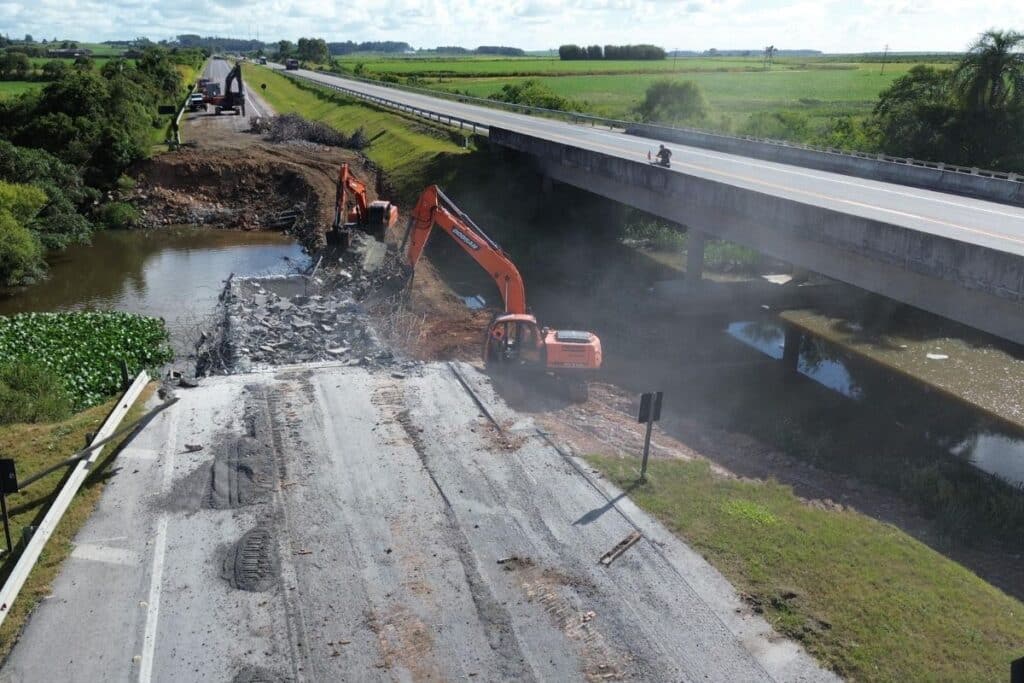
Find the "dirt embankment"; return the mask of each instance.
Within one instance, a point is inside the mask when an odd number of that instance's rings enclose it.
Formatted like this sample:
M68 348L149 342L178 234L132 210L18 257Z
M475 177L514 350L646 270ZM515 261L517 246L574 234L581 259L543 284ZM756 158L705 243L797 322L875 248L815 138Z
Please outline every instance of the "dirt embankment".
M350 151L305 143L270 144L260 142L234 148L186 149L161 155L141 163L131 172L138 184L124 198L139 209L144 227L153 228L177 224L206 225L211 227L248 230L281 230L294 234L306 247L313 248L324 244L324 236L333 219L336 177L341 163L348 163L372 190L378 183L377 173L366 161Z

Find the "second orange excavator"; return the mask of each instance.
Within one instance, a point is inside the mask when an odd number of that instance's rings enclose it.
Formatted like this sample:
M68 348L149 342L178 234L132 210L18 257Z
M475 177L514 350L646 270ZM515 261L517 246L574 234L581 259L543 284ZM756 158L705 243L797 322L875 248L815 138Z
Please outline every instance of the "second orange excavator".
M504 313L496 315L487 328L483 349L483 360L489 367L498 366L534 370L553 375L567 385L570 398L578 403L588 399L587 379L602 365L602 349L600 340L592 331L556 330L541 326L527 308L523 280L517 268L500 246L495 242L434 185L427 188L421 195L411 216L403 247L406 251L408 267L414 268L422 254L428 238L435 226L444 231L490 275L500 290L504 303Z
M382 200L368 202L366 185L351 172L347 163L340 166L336 189L335 215L331 230L328 234L328 242L337 245L344 250L350 246L352 229L356 228L371 235L378 241L383 241L388 228L394 225L398 219L398 208L390 202Z

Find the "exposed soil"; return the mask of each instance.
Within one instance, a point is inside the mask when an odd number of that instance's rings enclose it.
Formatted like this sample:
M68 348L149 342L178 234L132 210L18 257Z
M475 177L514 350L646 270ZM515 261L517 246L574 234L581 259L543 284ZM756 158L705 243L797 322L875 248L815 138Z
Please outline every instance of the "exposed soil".
M255 135L234 133L234 137L247 143L234 148L225 146L186 148L160 155L139 164L131 173L137 180L136 188L124 194L126 199L139 208L144 226L151 228L176 224L199 224L213 227L252 230L274 229L293 233L306 247L313 248L324 245L324 236L333 219L336 177L341 163L348 163L367 184L374 200L373 188L377 185L377 173L365 159L351 151L299 142L274 144L265 142Z

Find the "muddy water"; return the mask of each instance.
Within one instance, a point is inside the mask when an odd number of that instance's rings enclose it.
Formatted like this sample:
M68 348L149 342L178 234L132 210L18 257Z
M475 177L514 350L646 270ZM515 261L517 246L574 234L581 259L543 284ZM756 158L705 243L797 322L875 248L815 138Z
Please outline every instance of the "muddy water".
M949 354L931 352L931 364L944 366L941 371L922 369L914 360L919 356L928 359L928 351L938 344L933 340L916 344L911 340L894 346L898 352L893 363L883 364L872 355L857 353L860 344L836 344L821 337L807 336L800 345L797 373L858 403L872 402L885 408L902 427L926 435L936 446L1013 485L1024 487L1024 431L1004 415L1006 404L1014 402L1014 396L1006 394L1002 403L990 410L972 400L974 387L988 379L991 368L981 361L993 354L998 355L1000 364L1014 362L996 349L981 347L968 352L968 345L962 340L947 338L938 343L940 350L959 351L960 371L945 367ZM774 320L732 322L726 326L726 334L773 359L782 360L785 336L784 323ZM939 377L951 381L958 376L960 390L942 385ZM810 312L800 312L802 320L806 320Z
M108 231L95 234L92 245L74 246L50 259L50 276L46 281L30 287L0 292L0 316L32 311L61 311L82 309L119 310L161 317L166 320L176 352L187 352L196 334L212 311L225 279L233 272L238 276L282 274L306 268L309 259L294 240L276 233L234 231L179 227L150 231Z

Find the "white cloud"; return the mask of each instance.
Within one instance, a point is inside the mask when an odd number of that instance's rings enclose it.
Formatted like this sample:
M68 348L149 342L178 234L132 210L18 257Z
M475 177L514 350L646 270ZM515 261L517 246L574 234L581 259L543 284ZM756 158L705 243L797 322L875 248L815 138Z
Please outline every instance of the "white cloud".
M506 3L483 3L472 0L382 0L371 7L335 0L314 3L308 0L112 0L36 0L29 2L0 2L0 33L95 40L127 38L143 35L162 40L180 33L273 39L317 35L330 41L403 40L415 46L502 44L534 49L549 48L565 42L588 44L651 42L670 48L702 50L710 47L755 49L769 43L786 48L812 48L830 52L875 51L888 44L893 51L963 49L982 31L993 26L1024 29L1024 19L1017 0L989 0L982 5L966 0L816 0L512 0Z

